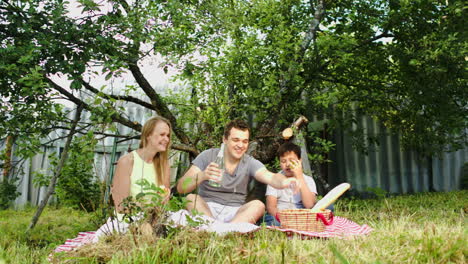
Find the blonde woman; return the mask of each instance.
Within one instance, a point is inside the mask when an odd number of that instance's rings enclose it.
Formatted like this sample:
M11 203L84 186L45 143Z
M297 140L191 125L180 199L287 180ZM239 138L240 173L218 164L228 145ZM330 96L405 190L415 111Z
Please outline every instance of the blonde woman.
M139 180L145 180L156 186L164 186L169 196L170 178L170 168L168 160L168 154L171 142L171 126L169 121L164 118L156 116L149 119L143 126L141 135L140 144L138 149L121 157L118 162L114 176L112 188L112 197L118 213L124 213L124 209L121 202L126 198L130 196L134 197L139 193L143 191L141 185L137 184Z
M135 197L139 193L143 191L142 186L138 184L139 180L144 179L150 183L160 187L164 186L166 190L166 199L168 199L170 194L170 170L168 158L171 141L171 127L170 123L167 119L160 117L151 117L144 125L142 129L140 144L138 149L121 157L118 162L114 177L111 191L114 203L117 213L117 218L109 217L106 223L101 226L96 232L86 232L82 233L76 238L80 241L86 241L97 242L102 235L109 235L115 232L124 233L128 230L130 223L121 220L125 211L122 205L122 201L129 196ZM55 252L70 250L70 245L65 244L57 248ZM76 248L88 242L73 242L72 248Z

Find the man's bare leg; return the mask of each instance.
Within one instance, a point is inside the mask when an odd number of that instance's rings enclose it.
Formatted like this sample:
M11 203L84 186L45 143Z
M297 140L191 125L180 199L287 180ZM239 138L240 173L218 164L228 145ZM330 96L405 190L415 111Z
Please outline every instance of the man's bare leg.
M259 200L253 200L244 205L240 207L235 216L231 222L232 223L246 222L250 223L255 224L260 217L262 217L265 211L265 205Z
M207 216L212 217L214 217L213 216L210 209L209 208L208 204L203 200L203 198L196 194L191 194L187 195L187 197L188 202L187 205L187 209L188 211L192 211L194 209L199 212Z

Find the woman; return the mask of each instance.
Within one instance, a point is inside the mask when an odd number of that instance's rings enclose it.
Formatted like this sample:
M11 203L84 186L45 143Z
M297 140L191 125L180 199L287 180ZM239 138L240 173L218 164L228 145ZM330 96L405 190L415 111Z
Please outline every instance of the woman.
M149 119L144 125L142 130L139 149L125 155L119 159L114 176L112 190L112 197L118 213L123 213L122 201L126 198L130 196L134 197L143 190L141 185L137 184L139 181L144 179L155 186L164 186L167 194L169 194L170 178L170 168L168 160L168 156L171 140L171 127L169 121L164 118L156 116Z
M124 233L128 230L130 224L122 220L124 209L121 204L124 199L130 196L135 197L138 193L142 192L142 186L136 183L143 178L155 186L159 186L163 185L166 190L166 200L170 194L169 188L170 182L170 169L168 159L171 140L171 127L169 121L161 117L152 117L144 124L141 135L140 145L138 149L121 157L118 162L113 181L112 192L113 200L117 210L117 219L110 217L105 224L100 227L96 232L89 232L81 233L76 239L81 242L73 242L71 247L76 248L90 241L97 242L101 236L113 234L113 232ZM69 251L70 245L65 245L57 247L56 252L63 250Z

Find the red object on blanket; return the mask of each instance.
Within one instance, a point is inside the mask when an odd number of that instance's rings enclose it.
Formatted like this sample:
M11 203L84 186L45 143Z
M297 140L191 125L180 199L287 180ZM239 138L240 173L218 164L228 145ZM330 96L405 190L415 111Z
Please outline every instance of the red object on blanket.
M325 227L325 231L321 232L316 232L302 231L291 229L284 229L277 227L271 226L267 228L271 229L278 230L285 233L288 237L299 236L303 239L324 238L329 238L333 237L342 238L349 238L355 236L362 235L366 235L370 233L373 229L365 224L361 226L354 222L348 219L341 217L335 216L333 222Z

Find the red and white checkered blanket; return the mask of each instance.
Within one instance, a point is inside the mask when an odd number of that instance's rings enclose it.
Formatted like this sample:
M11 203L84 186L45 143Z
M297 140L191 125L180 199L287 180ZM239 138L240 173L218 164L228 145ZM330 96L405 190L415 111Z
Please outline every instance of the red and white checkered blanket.
M298 236L303 239L322 238L330 238L334 237L339 238L350 238L355 236L368 235L373 229L365 224L361 226L352 221L342 217L335 216L332 224L326 227L324 232L314 232L300 231L292 229L282 229L278 227L269 226L268 229L274 230L278 230L285 233L289 237ZM234 224L214 222L209 225L198 230L206 230L211 232L215 232L221 235L231 232L248 233L258 230L261 227L246 223L238 223ZM57 247L53 252L65 252L70 251L88 243L96 242L96 232L80 232L76 238L67 240L64 244Z
M76 238L72 239L67 239L65 243L64 244L57 247L54 251L55 252L65 252L73 250L81 246L92 242L95 236L96 232L92 231L88 232L80 232Z
M301 237L302 239L325 238L330 238L334 237L339 238L350 238L355 236L366 235L370 233L373 229L365 224L361 226L354 222L348 219L341 217L335 216L332 224L325 227L325 231L321 232L316 232L300 231L292 229L283 229L279 227L275 227L271 226L266 228L280 231L285 232L288 237L294 237L292 236Z

